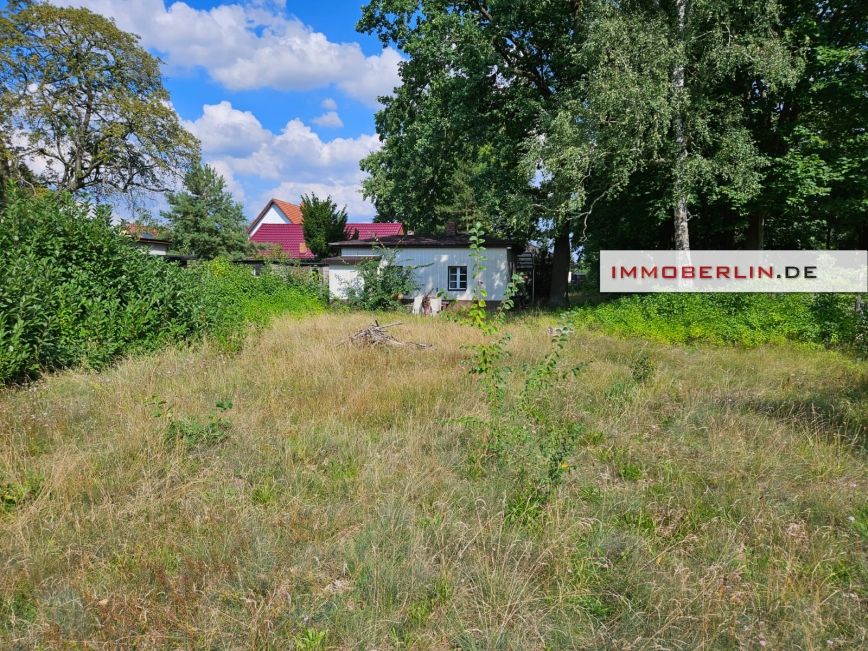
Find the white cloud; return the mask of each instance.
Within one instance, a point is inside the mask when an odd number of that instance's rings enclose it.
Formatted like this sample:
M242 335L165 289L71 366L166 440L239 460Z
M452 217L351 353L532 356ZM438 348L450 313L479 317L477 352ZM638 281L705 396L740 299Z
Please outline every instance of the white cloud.
M286 181L271 189L260 197L259 207L263 206L272 197L283 198L294 203L298 203L302 194L313 193L320 197L330 196L339 207L346 206L350 221L362 221L372 218L376 213L374 207L363 198L358 185L351 183L325 183L294 181Z
M204 105L203 115L195 121L184 121L184 126L201 141L203 150L215 155L246 156L255 152L272 137L271 133L263 127L253 113L234 109L229 101L223 101L215 105Z
M359 190L363 175L359 167L359 160L381 146L377 135L362 134L354 138L340 138L324 141L300 119L291 119L278 134L265 129L252 113L236 109L226 100L217 105L204 105L202 116L185 125L202 140L203 158L224 176L237 199L243 202L252 194L245 191L245 180L270 181L275 185L267 195L260 196L255 204L245 203L249 213L254 215L271 196L297 202L301 193L312 192L322 195L330 194L339 204L347 204L351 218L370 217L375 213L371 204L363 200Z
M122 29L140 34L144 45L161 53L170 69L204 68L212 78L231 90L248 90L266 87L282 90L302 90L336 86L352 97L373 106L378 96L390 94L398 81L398 67L401 57L395 49L387 48L377 55L365 56L358 43L335 43L295 18L286 16L282 2L256 2L244 4L224 4L208 9L197 9L177 0L168 5L162 0L56 0L58 4L81 6L114 18Z
M325 98L321 103L322 108L328 111L332 111L337 110L337 103L334 99L330 98Z
M329 111L313 119L313 122L319 126L326 127L338 128L343 126L343 122L336 111Z

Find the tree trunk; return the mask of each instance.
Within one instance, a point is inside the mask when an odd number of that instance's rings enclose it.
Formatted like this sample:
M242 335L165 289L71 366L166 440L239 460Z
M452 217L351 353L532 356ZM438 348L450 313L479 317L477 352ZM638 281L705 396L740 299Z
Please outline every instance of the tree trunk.
M552 307L564 307L568 305L568 298L567 294L569 269L571 256L569 227L565 225L560 228L555 238L552 265L552 272L548 305Z
M678 160L676 164L676 171L674 204L674 229L675 249L680 250L690 250L688 221L689 216L686 193L680 186L678 176L681 172L688 153L684 131L683 110L685 87L685 74L683 61L679 61L673 69L672 79L676 104L676 112L674 127ZM677 0L678 30L677 36L683 44L686 7L687 0Z
M762 250L764 247L764 218L760 215L751 215L749 222L746 238L746 248L752 250Z

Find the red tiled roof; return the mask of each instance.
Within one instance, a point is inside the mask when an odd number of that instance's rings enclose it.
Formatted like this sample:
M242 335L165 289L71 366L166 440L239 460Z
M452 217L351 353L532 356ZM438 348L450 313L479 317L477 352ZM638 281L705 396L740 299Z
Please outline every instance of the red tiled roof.
M265 206L247 228L248 232L253 232L261 220L269 210L273 204L289 219L292 224L300 225L303 221L302 213L299 206L282 200L272 198Z
M284 214L293 224L303 224L303 219L301 210L299 205L294 204L278 199L272 199L272 201Z
M369 239L386 237L400 235L404 234L404 228L402 223L348 223L346 230L348 236L351 238L354 232L358 232L358 239Z
M271 244L278 244L290 258L309 259L315 257L306 246L304 239L303 226L298 224L262 224L250 238L254 243Z
M304 240L303 228L302 224L262 224L250 238L252 242L264 244L278 244L289 257L307 259L315 257L307 247ZM354 232L359 232L359 239L370 239L401 235L404 231L403 224L397 223L347 223L346 233L349 238Z

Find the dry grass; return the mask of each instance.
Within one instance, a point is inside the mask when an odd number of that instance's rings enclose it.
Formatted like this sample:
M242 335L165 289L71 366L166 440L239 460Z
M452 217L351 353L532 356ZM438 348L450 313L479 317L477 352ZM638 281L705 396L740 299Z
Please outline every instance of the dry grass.
M479 454L486 432L467 418L487 415L481 388L461 365L477 335L461 324L411 319L395 336L436 345L433 350L349 349L333 345L371 320L365 315L324 315L305 320L281 319L236 357L201 349L131 359L102 374L65 373L0 395L0 543L0 648L336 648L693 649L698 648L853 649L866 646L866 367L835 353L784 348L751 350L679 348L577 333L568 344L564 366L587 362L582 371L553 385L545 406L557 422L579 422L587 433L568 456L569 469L541 515L527 522L507 518L511 478ZM544 319L526 318L511 325L514 368L543 356L548 348ZM185 420L190 438L167 438L169 418ZM654 371L645 380L632 380L642 350ZM220 415L214 404L228 399L234 406ZM197 436L206 431L220 434L211 442Z

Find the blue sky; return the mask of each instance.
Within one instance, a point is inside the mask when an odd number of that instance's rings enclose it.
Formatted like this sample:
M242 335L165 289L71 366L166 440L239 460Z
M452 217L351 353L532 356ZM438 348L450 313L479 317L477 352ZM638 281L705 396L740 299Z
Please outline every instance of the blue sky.
M142 44L164 61L163 71L172 102L183 122L202 141L203 159L221 172L250 219L272 195L296 203L303 192L330 194L341 204L347 204L351 219L368 222L374 214L373 207L360 196L358 160L379 146L373 120L379 95L388 94L398 82L397 66L402 56L391 48L384 49L376 38L355 32L362 0L232 0L224 2L200 0L53 0L55 4L82 6L115 19L120 28L140 35Z

